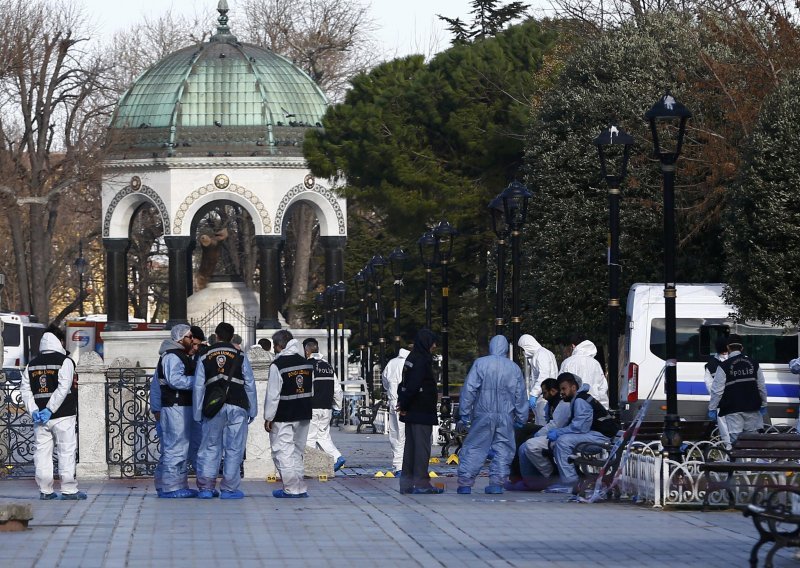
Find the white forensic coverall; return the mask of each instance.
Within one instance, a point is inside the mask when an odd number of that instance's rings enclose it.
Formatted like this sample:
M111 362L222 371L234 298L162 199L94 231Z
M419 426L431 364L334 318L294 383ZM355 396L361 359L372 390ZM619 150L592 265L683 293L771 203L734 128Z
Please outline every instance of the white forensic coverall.
M558 367L555 356L551 351L545 348L532 336L524 333L518 340L519 347L523 349L526 363L526 384L528 397L537 397L534 411L535 423L542 426L546 424L545 411L547 402L542 395L541 383L546 379L551 378L556 379L558 375Z
M598 361L594 358L597 353L596 347L590 340L586 340L575 346L573 354L562 362L559 373L569 372L578 378L580 383L589 385L589 393L607 409L609 408L608 385L601 366Z
M342 387L335 374L331 379L334 384L334 394L332 408L325 409L313 408L311 421L309 426L308 437L306 443L309 447L318 447L333 458L335 463L342 455L333 442L331 437L330 424L332 416L332 411L342 411L343 394ZM322 355L318 353L312 353L310 358L317 359L323 359ZM314 376L314 385L320 380L327 380L324 378L321 379Z
M278 367L274 364L270 366L267 391L264 409L264 419L272 423L271 430L269 434L272 456L281 478L286 493L297 495L307 493L307 485L304 480L304 452L308 435L310 420L306 420L287 422L273 422L278 409L283 381ZM303 347L296 339L292 339L282 351L276 355L275 360L287 355L299 355L305 359Z
M44 424L34 424L35 450L34 455L35 477L41 493L48 495L54 492L53 452L54 444L58 457L58 462L62 493L67 495L79 493L75 476L77 443L76 424L76 415L52 418ZM71 358L66 358L58 373L58 386L47 402L46 408L55 413L61 405L72 387L75 366ZM39 410L32 391L27 367L23 372L20 387L22 399L29 414ZM39 353L54 352L67 354L59 339L51 333L45 333L40 341Z
M400 424L399 417L396 407L398 403L398 388L402 378L403 366L410 351L401 347L398 355L387 363L382 374L382 384L387 394L388 414L387 430L392 454L392 464L394 471L401 471L402 467L405 439L405 426Z

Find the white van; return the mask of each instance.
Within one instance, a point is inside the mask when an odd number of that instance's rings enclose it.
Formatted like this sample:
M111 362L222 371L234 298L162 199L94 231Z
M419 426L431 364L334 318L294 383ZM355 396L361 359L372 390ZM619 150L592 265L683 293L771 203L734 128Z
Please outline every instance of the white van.
M2 336L3 340L3 369L13 369L21 371L28 363L31 358L38 354L40 340L46 328L44 324L31 321L29 316L20 314L6 313L0 313L0 318L3 324Z
M797 376L790 373L787 362L798 356L798 330L748 322L740 324L732 320L733 307L724 303L722 296L723 284L678 284L676 306L678 415L687 421L707 421L708 392L704 380L704 367L715 351L715 340L721 335L736 333L744 338L744 352L758 362L765 376L769 401L769 416L774 424L792 424L797 420L799 387ZM620 409L623 420L628 422L634 418L665 364L665 325L663 284L633 284L627 298L626 327L620 382ZM645 421L662 421L667 406L663 379L651 402Z

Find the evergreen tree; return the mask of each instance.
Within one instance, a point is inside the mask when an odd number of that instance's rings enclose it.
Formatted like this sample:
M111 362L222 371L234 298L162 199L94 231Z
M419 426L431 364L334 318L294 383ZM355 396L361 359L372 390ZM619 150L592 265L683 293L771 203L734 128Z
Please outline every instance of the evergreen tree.
M529 6L518 1L499 6L500 0L471 0L472 9L469 13L473 15L473 21L468 24L459 18L450 18L440 15L436 15L439 19L447 23L448 30L453 34L453 45L461 45L485 38L495 36L509 23L524 17Z

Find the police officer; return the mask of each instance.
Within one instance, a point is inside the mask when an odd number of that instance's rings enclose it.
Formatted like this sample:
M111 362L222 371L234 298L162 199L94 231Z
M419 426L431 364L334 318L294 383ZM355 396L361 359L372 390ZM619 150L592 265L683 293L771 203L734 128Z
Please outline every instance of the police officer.
M196 497L197 491L188 488L188 477L187 464L189 456L191 433L193 424L192 405L192 394L195 364L190 355L193 348L193 337L189 326L185 324L177 324L171 330L170 339L160 349L161 356L152 380L158 383L158 391L160 395L160 414L159 419L161 439L161 452L155 475L156 488L161 498L185 498ZM153 400L151 388L151 405Z
M305 355L313 365L313 383L312 414L307 441L307 446L320 448L334 459L334 471L338 471L344 464L346 460L331 439L330 424L332 415L337 415L341 414L343 395L341 386L331 365L320 354L317 340L313 338L307 338L303 343Z
M39 347L39 355L32 359L23 373L20 388L24 403L34 422L35 450L34 454L35 476L42 500L58 499L59 495L54 492L53 459L53 448L55 443L61 482L61 500L82 500L87 498L86 493L79 491L75 476L77 443L76 426L77 402L77 379L74 362L68 357L64 347L65 337L63 331L52 325L43 335Z
M270 368L264 409L265 429L269 434L272 456L282 480L283 488L272 491L275 498L301 498L308 497L306 484L304 480L304 454L312 412L312 395L313 365L305 357L300 344L289 331L281 329L274 333L272 339L276 356Z
M767 410L767 394L764 376L759 364L743 353L743 342L741 336L733 334L728 337L729 354L727 360L720 362L715 374L711 389L708 414L710 419L723 418L727 426L731 444L735 443L741 432L756 432L763 427L763 418Z
M195 378L193 402L194 420L202 423L202 437L197 456L197 470L198 498L207 499L216 496L216 479L224 449L223 478L219 495L221 499L241 499L245 494L239 489L241 481L240 469L243 459L248 429L257 414L257 402L254 375L247 356L232 344L234 329L232 325L222 321L214 330L218 340L199 360ZM224 403L217 413L210 417L203 414L204 402L208 402L209 397L224 397Z

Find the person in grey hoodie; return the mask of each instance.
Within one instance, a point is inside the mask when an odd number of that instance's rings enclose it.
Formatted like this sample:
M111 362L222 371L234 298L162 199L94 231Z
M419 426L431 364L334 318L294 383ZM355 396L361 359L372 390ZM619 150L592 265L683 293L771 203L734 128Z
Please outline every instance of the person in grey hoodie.
M535 424L542 426L546 425L545 414L547 402L542 395L541 382L549 378L555 379L558 374L558 366L554 354L549 350L545 348L532 336L524 333L518 340L518 346L523 349L525 360L525 376L529 406L535 417Z

